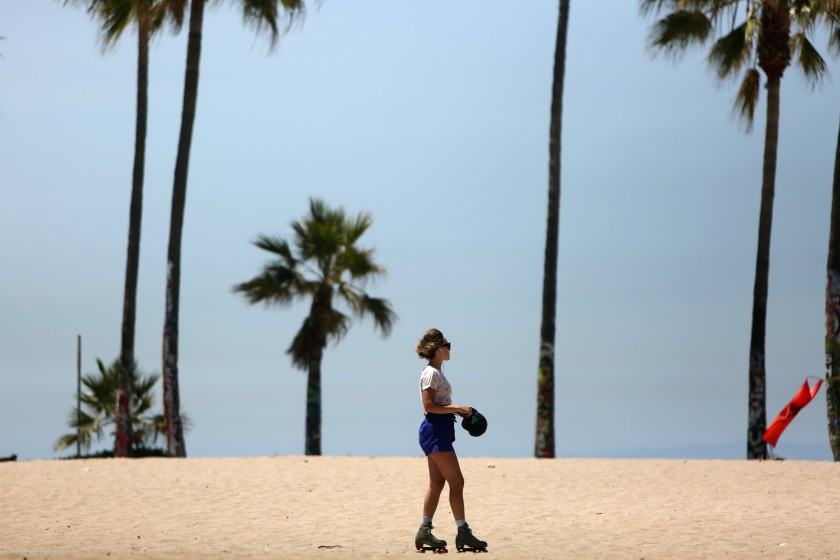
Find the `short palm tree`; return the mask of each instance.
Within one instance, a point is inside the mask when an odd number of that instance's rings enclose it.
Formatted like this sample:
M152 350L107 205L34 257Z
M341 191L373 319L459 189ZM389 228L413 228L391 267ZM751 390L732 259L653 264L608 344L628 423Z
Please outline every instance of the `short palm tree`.
M823 0L640 0L643 15L666 14L654 24L650 36L650 46L655 50L677 56L695 45L712 44L707 60L721 81L741 77L734 110L750 131L759 97L762 70L766 79L767 101L762 183L749 358L749 374L747 459L762 459L767 457L767 448L762 436L766 429L766 387L765 334L771 233L778 145L781 79L786 69L794 62L813 84L822 80L827 72L826 64L809 38L816 26L823 24L832 25L840 15L840 4Z
M116 427L118 411L118 382L121 366L119 360L115 360L111 366L106 366L101 360L97 360L98 372L82 375L83 392L79 398L84 408L80 410L73 409L68 416L68 424L75 432L62 436L55 444L55 449L60 450L78 444L88 452L94 441L102 438L109 427ZM146 375L140 371L137 365L133 363L131 371L131 390L132 450L153 447L157 440L165 431L163 415L150 413L154 406L153 389L159 378L157 374Z
M120 395L116 435L115 452L117 457L129 457L131 452L132 430L131 412L128 404L131 400L131 373L135 359L134 352L137 288L139 264L146 137L148 114L149 45L151 38L168 24L176 31L180 29L183 23L187 0L68 0L72 3L85 5L90 15L100 23L101 40L104 48L112 47L132 24L136 25L138 46L135 138L124 292L120 362L122 374L119 379L118 387Z
M167 420L167 451L175 457L186 457L186 449L180 412L180 397L178 371L181 250L191 143L196 113L205 0L191 0L183 100L180 129L173 183L169 238L168 244L163 337L163 355L164 409ZM278 21L282 10L290 22L303 12L304 0L235 0L241 7L245 22L255 27L257 31L266 30L270 33L272 44L276 43L279 33Z
M385 336L389 334L396 317L388 301L368 295L363 289L366 283L384 274L384 269L373 260L373 250L360 248L356 243L372 224L372 217L365 212L353 217L346 216L343 208L331 209L321 200L311 199L309 213L304 219L292 223L293 236L291 242L282 237L262 235L253 243L274 256L265 264L260 274L246 282L235 286L234 291L243 294L249 303L286 306L298 300L311 300L310 311L288 350L294 366L308 371L305 455L321 455L321 361L329 339L336 342L350 329L350 318L334 307L336 298L358 317L372 316L374 327Z

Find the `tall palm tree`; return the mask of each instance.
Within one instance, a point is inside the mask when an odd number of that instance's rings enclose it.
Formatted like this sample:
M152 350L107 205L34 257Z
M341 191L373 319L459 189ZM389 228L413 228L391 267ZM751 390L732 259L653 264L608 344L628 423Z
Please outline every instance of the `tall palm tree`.
M350 328L350 318L333 307L336 295L359 319L370 314L376 327L385 337L389 334L396 317L388 301L370 296L362 289L367 282L384 274L384 269L373 260L373 250L359 248L356 243L372 224L372 217L365 212L353 217L346 216L343 208L331 209L321 200L311 198L309 213L303 220L291 223L294 233L291 243L282 237L262 235L253 243L274 256L256 277L233 288L235 292L242 293L251 304L261 303L287 306L297 300L311 299L310 311L287 351L291 356L293 365L308 372L305 455L321 455L321 362L328 340L338 341Z
M767 457L767 448L762 436L766 429L766 386L765 335L770 247L779 127L781 78L793 60L812 84L820 81L827 74L826 64L809 39L810 32L820 23L830 23L838 14L837 3L814 0L641 0L642 15L666 13L653 26L650 36L650 45L654 50L677 56L693 46L712 42L707 60L721 81L742 76L735 103L735 112L751 131L756 106L758 102L762 71L766 79L767 101L762 180L749 359L749 378L747 459L762 459Z
M174 177L167 260L167 269L163 339L164 408L167 421L167 451L175 457L186 457L186 449L180 412L178 364L179 309L180 287L181 250L189 161L197 101L204 9L206 0L191 0L182 114ZM243 12L244 20L255 27L257 31L268 30L273 46L279 36L278 23L281 7L290 22L303 13L304 0L238 0Z
M556 296L560 199L561 136L562 126L562 103L565 69L565 60L570 0L560 0L554 62L549 147L548 215L544 263L544 276L542 302L541 339L538 374L537 411L535 438L535 458L555 458L554 404L555 400L555 340Z
M116 425L118 413L118 380L121 375L121 364L118 358L110 367L97 359L98 373L89 373L82 376L82 383L85 388L79 398L85 410L73 409L68 416L68 425L73 429L72 433L62 436L55 444L56 450L74 446L79 442L85 450L89 451L94 441L102 438L106 429ZM162 414L155 414L150 412L154 406L153 389L159 378L156 374L145 374L139 370L137 364L133 364L130 371L131 395L130 417L133 426L131 446L133 450L142 447L152 447L164 431L164 419Z
M135 359L134 350L137 284L139 264L146 138L148 114L149 43L152 36L169 23L176 32L182 26L187 0L72 0L77 4L85 4L90 15L100 22L101 39L104 48L110 48L120 39L127 28L133 24L137 26L137 79L134 158L130 207L121 337L119 390L115 453L117 457L127 457L131 455L132 427L130 404L131 400L131 372Z
M840 132L838 132L833 181L829 239L827 263L825 322L826 393L829 440L834 460L840 462L840 366L840 316Z

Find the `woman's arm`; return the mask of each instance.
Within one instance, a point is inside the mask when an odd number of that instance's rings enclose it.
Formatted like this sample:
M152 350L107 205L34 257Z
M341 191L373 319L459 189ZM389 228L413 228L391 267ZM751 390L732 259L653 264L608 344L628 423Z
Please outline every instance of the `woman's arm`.
M454 413L464 417L469 417L472 413L471 407L451 404L447 405L442 405L435 403L436 391L432 388L427 388L421 392L422 396L423 406L425 413L432 413L441 414Z

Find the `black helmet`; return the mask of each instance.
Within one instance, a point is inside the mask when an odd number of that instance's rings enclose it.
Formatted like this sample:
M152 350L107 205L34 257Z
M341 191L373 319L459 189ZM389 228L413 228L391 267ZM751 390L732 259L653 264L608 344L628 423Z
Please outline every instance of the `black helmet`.
M472 414L468 417L464 417L462 421L462 427L469 432L471 436L476 437L481 436L487 429L488 424L486 418L474 408L471 408Z

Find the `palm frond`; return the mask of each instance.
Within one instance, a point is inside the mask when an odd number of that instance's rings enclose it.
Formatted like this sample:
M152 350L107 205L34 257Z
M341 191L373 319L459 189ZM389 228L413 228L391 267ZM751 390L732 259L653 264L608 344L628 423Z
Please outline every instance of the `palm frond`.
M323 199L315 198L310 198L309 203L310 208L309 211L309 221L325 222L330 211L326 203Z
M737 93L736 100L734 104L733 111L738 119L744 126L746 132L751 132L754 120L755 108L759 100L760 82L760 72L755 68L750 68L746 73Z
M364 292L355 288L347 283L341 283L336 290L341 299L351 310L355 315L361 317L364 313L363 302Z
M339 340L349 331L350 321L348 317L331 307L318 307L313 304L313 308L306 318L287 351L290 355L294 366L305 371L309 368L311 361L317 356L321 354L326 346L328 339Z
M804 33L796 33L791 38L791 47L792 53L796 56L797 66L801 69L812 89L818 84L822 82L828 74L828 69L825 61Z
M278 6L277 0L240 0L244 22L254 28L258 32L269 31L271 46L275 47L280 35L279 22L281 17L279 6L283 7L282 17L286 20L285 32L289 31L294 23L304 17L305 5L304 0L281 0Z
M179 32L184 26L186 11L188 4L188 0L157 0L150 6L149 11L151 32L154 34L164 28L168 26L173 33Z
M654 50L663 52L667 55L674 57L681 55L691 46L704 43L712 33L712 25L706 14L695 10L681 10L670 14L659 20L653 27L649 36L649 46Z
M691 10L705 11L711 13L715 13L723 8L732 4L737 4L739 0L641 0L640 5L640 12L643 17L668 11Z
M65 0L65 5L70 4L85 5L90 16L100 22L100 41L104 50L114 46L131 24L138 24L144 17L148 23L150 35L154 35L164 27L168 25L175 32L180 31L184 23L186 8L189 0Z
M386 337L390 332L393 325L396 321L397 317L388 301L384 299L371 297L363 291L346 284L344 284L339 287L338 293L351 309L356 316L363 318L369 314L373 317L375 329L380 330Z
M710 51L708 58L709 65L714 69L719 79L724 80L732 77L738 72L749 62L750 50L747 38L747 21L715 42Z
M674 4L675 4L674 0L641 0L639 7L640 16L645 17L657 14L667 10L675 8Z
M834 57L840 55L840 24L835 24L831 29L829 36L829 50Z
M347 243L351 245L355 244L362 235L369 229L373 222L372 216L369 213L361 212L352 219L346 221L344 227L347 239Z
M374 323L374 327L380 331L383 336L389 336L393 326L397 319L397 315L393 310L390 304L387 300L379 298L371 297L364 293L363 306L365 314L369 314L373 317Z
M89 450L92 444L93 436L101 437L103 433L103 424L99 417L88 414L84 411L80 411L74 408L68 413L67 420L68 427L74 430L74 432L61 436L54 445L54 450L59 450L79 444L82 449Z
M335 342L337 342L347 334L352 324L352 322L348 316L335 309L331 309L328 325L328 337Z
M278 236L261 235L252 243L257 247L271 253L278 255L288 267L293 268L297 262L287 241L285 238Z
M284 306L288 305L301 295L311 293L307 286L307 282L300 278L295 271L279 263L274 263L267 266L261 274L248 281L234 286L232 291L242 293L251 304L260 303Z
M350 246L342 255L338 265L343 272L347 272L352 280L366 283L371 279L385 274L385 270L374 261L373 256L373 250L369 249L365 250Z
M305 236L301 240L300 251L303 259L315 259L321 261L337 255L344 242L344 235L334 218L326 221L312 222L307 224Z
M109 0L105 1L99 0L92 3L91 10L95 10L101 22L101 38L104 46L107 47L114 45L121 37L125 30L133 23L138 20L140 7L138 2L131 0Z

